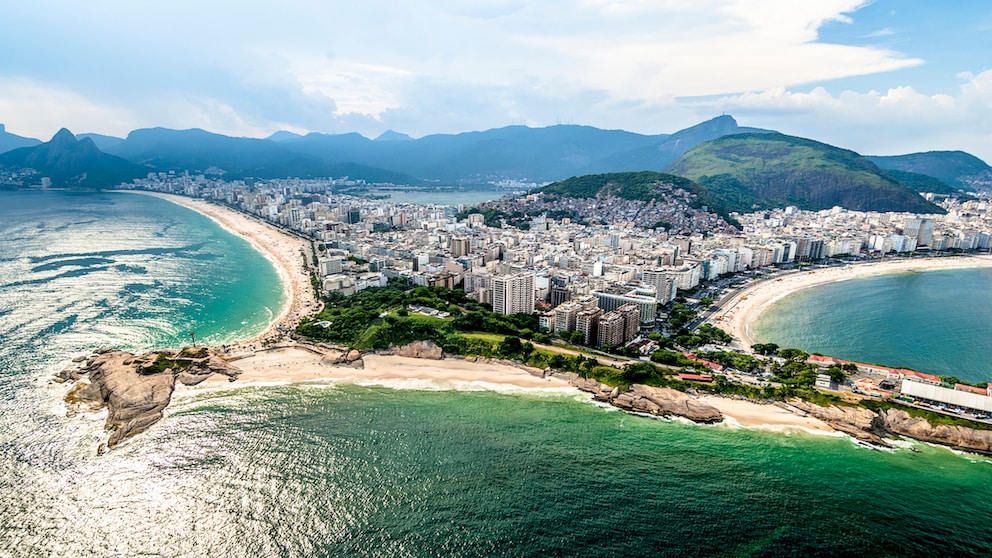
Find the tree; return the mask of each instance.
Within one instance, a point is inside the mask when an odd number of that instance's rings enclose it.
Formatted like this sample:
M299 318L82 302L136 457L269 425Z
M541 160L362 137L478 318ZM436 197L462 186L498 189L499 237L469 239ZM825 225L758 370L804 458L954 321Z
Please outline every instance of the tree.
M579 331L575 331L570 333L569 339L572 344L583 344L585 340L585 336L583 332Z
M786 348L778 351L778 356L786 359L791 361L798 362L805 361L809 356L809 354L801 350L793 348Z
M497 352L501 357L507 357L507 358L516 356L520 354L522 350L522 345L519 337L508 336L500 343Z
M568 359L563 355L559 353L554 353L551 357L549 361L549 367L557 370L561 370L565 369L568 364Z
M702 297L699 301L700 305L704 307L708 307L712 305L714 303L714 299L711 297Z
M535 333L533 337L534 342L541 344L548 344L551 342L551 338L547 334L543 333Z
M765 344L756 344L752 345L752 349L757 353L765 356L769 356L774 355L778 352L779 348L778 344L772 343Z

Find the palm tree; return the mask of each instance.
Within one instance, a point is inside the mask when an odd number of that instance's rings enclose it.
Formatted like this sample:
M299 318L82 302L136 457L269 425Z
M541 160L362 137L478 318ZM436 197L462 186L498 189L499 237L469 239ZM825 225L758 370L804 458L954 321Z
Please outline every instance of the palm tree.
M194 331L190 331L188 335L190 336L192 343L193 347L195 347L196 346L195 341L195 333Z

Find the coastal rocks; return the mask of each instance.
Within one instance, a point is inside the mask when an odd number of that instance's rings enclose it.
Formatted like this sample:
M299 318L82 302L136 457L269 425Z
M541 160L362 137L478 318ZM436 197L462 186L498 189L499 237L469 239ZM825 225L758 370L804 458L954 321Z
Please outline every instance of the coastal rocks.
M397 356L422 359L441 360L443 357L443 349L431 341L415 341L401 347L390 346L390 351Z
M722 421L724 417L718 409L699 401L686 393L669 388L658 388L634 383L629 390L623 391L595 380L575 376L569 378L570 383L579 389L592 394L594 400L606 402L626 411L643 413L659 416L676 416L702 423L713 423Z
M992 456L992 431L974 429L960 426L942 425L933 426L928 421L921 417L914 417L905 411L898 409L888 409L883 416L885 426L890 432L918 440L947 446Z
M826 423L835 429L857 439L880 445L887 446L882 437L889 434L883 418L871 410L859 407L848 407L833 405L825 407L810 403L797 398L787 401L791 406L804 412L813 417Z
M160 351L138 356L122 351L102 350L79 372L88 375L88 379L77 383L65 398L68 408L67 417L82 412L108 408L106 428L112 432L105 446L110 449L122 441L141 432L162 418L164 410L169 403L177 380L186 385L195 385L215 374L226 375L232 382L240 374L239 370L206 349L195 351Z

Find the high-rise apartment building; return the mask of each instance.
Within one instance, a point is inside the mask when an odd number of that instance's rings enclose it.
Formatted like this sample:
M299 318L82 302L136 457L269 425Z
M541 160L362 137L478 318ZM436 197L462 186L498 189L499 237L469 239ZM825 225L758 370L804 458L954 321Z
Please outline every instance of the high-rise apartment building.
M531 273L521 273L515 275L494 277L492 281L493 301L493 311L498 314L509 315L519 313L530 314L534 312L535 304L535 276Z

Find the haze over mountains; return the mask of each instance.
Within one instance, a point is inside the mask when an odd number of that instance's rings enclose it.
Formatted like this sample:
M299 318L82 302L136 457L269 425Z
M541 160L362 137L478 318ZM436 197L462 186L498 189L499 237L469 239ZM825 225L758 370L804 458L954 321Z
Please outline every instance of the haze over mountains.
M533 128L514 126L478 132L432 135L417 139L389 130L373 140L355 133L334 135L279 132L265 139L235 138L199 130L139 129L124 138L82 133L77 140L65 129L47 144L0 131L0 169L33 166L57 186L114 186L100 181L122 176L142 177L150 171L200 172L225 178L348 177L367 181L414 185L456 185L471 187L503 181L546 183L582 175L636 171L663 171L697 180L726 208L734 212L787 204L814 209L835 204L854 209L898 210L928 212L935 207L914 193L914 188L950 193L992 176L992 167L964 152L935 152L868 159L850 151L757 128L740 127L730 115L724 115L671 134L648 135L573 125Z

